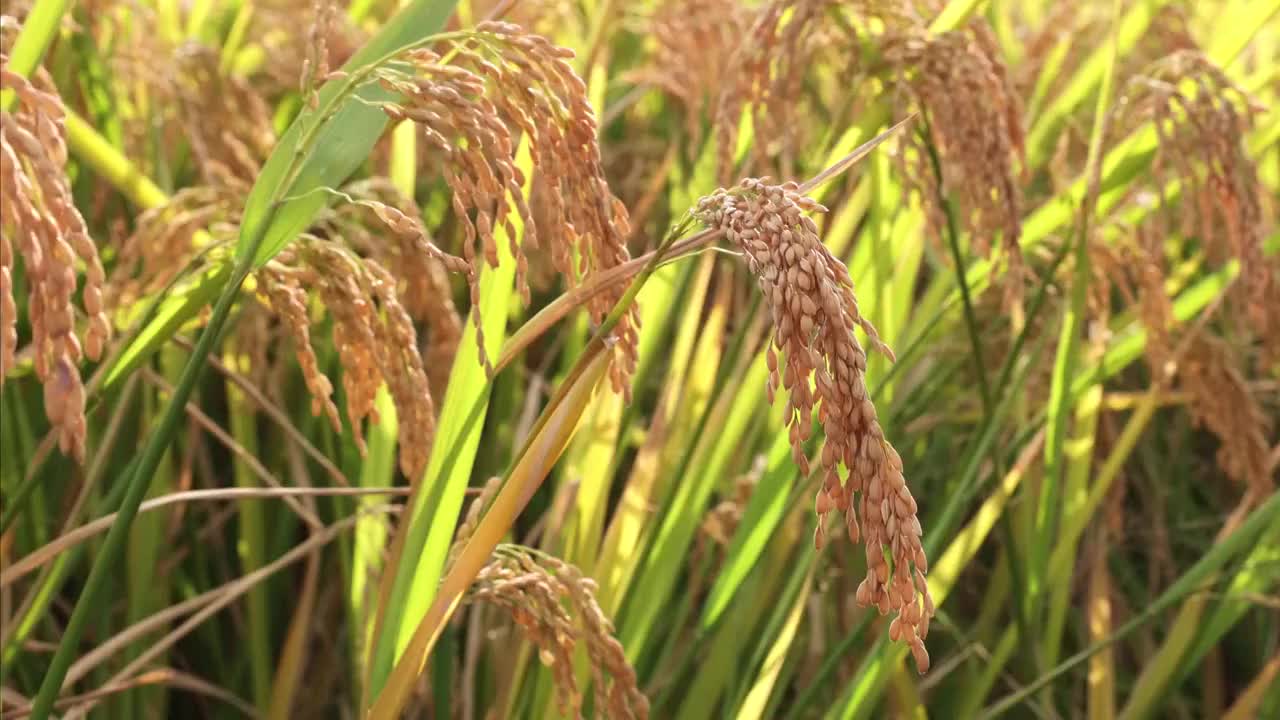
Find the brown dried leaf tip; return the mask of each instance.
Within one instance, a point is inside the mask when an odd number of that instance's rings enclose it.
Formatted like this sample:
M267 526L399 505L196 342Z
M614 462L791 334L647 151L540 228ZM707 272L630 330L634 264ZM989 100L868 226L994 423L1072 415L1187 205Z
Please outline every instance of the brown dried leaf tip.
M847 268L825 248L818 236L816 223L804 213L826 209L797 190L796 184L772 185L761 179L746 179L734 190L720 190L699 202L695 215L709 226L721 229L742 252L765 297L773 318L774 334L767 356L770 373L767 389L771 403L780 382L788 394L786 415L794 459L803 474L810 472L803 444L809 438L814 405L826 439L821 458L825 479L815 501L819 521L815 542L820 548L825 541L825 520L833 510L842 512L849 538L865 542L869 572L857 591L857 601L864 606L874 605L883 614L896 611L889 636L908 645L921 672L928 670L929 659L923 643L934 609L925 578L927 568L916 504L904 481L901 458L883 434L865 383L866 354L854 334L861 327L872 347L892 359L893 355L869 321L860 314ZM846 467L848 476L842 483L839 465ZM781 369L775 348L784 354Z
M60 451L82 461L85 448L84 392L78 365L84 356L99 359L112 330L104 311L103 290L105 275L95 245L75 204L64 170L67 154L63 104L41 69L33 82L9 70L7 55L0 55L0 90L15 92L16 110L0 112L0 384L15 362L18 342L17 306L13 293L16 268L15 245L22 258L28 293L27 311L32 333L31 346L35 372L43 385L46 416L57 432ZM84 265L83 308L88 317L82 344L75 330L74 296L77 288L77 261Z
M486 22L450 41L448 63L433 49L414 49L402 58L413 71L404 71L404 65L379 68L374 74L379 84L402 97L402 103L382 106L393 120L411 120L419 126L428 146L443 155L442 172L453 193L452 208L464 231L463 251L471 293L471 308L483 363L492 370L483 343L478 279L481 257L493 268L500 261L495 229L504 227L516 265L517 286L528 302L526 248L537 247L540 238L547 242L555 268L573 284L629 260L625 240L629 232L628 211L609 189L602 170L595 115L586 97L586 85L567 62L574 53L508 23ZM551 227L537 226L522 193L526 178L516 163L516 138L513 129L523 135L545 193ZM616 330L622 357L610 367L615 391L625 392L636 361L638 316L633 308ZM587 308L597 323L608 314L625 288L593 297ZM514 211L523 225L523 248L512 216Z
M615 636L614 627L597 602L597 584L573 565L531 549L505 545L497 547L493 559L478 574L470 593L470 599L486 601L509 612L516 623L539 649L539 659L553 672L560 714L567 717L582 718L582 693L575 676L574 655L580 643L584 644L592 678L595 717L623 720L643 720L649 716L649 702L638 687L636 673L626 658L623 647Z

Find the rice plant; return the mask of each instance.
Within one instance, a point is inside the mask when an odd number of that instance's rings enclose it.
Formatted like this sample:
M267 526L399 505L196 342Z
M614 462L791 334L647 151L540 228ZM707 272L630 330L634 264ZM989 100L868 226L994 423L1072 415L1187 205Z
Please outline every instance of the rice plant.
M1280 114L1280 3L1273 0L949 0L357 0L11 1L0 15L0 714L6 717L519 718L1267 718L1280 716Z

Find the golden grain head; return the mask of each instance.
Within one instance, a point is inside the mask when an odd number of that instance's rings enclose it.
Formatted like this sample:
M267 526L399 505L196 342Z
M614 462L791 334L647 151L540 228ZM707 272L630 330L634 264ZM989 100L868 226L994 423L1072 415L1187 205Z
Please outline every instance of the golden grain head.
M466 274L469 268L465 261L440 251L421 219L421 211L410 199L405 197L387 179L371 178L343 187L343 193L357 200L353 203L341 203L318 224L325 234L343 238L347 245L364 257L371 258L393 275L397 291L405 310L424 333L422 353L433 393L438 397L443 394L463 330L462 319L453 301L453 292L449 278L449 272Z
M1119 107L1116 134L1128 133L1135 125L1151 123L1159 139L1149 181L1136 184L1131 193L1133 201L1148 207L1143 221L1134 228L1119 251L1128 262L1110 264L1104 272L1130 305L1135 306L1149 336L1143 352L1159 382L1171 381L1188 394L1188 408L1196 424L1210 431L1221 443L1216 462L1227 477L1257 493L1266 493L1275 483L1269 471L1269 436L1273 423L1243 379L1256 341L1261 351L1257 355L1264 366L1280 359L1280 321L1273 309L1280 305L1280 262L1262 251L1269 224L1264 212L1256 166L1244 146L1257 106L1197 49L1185 47L1155 61L1129 82ZM1178 328L1167 287L1172 267L1183 262L1186 249L1168 240L1180 237L1195 242L1211 265L1239 261L1240 275L1227 291L1220 323ZM1230 343L1215 335L1218 325L1225 325L1233 335L1251 342Z
M306 235L254 274L262 303L275 315L292 338L306 385L313 398L313 414L325 414L336 432L343 430L332 397L333 385L319 368L310 339L311 316L309 298L317 297L333 319L333 340L343 370L342 379L348 418L358 450L365 452L363 420L380 421L374 403L377 391L385 382L395 408L398 421L400 469L408 478L417 477L425 468L434 437L436 419L432 394L418 346L415 326L400 300L395 279L378 261L356 255L340 241Z
M744 36L749 18L746 8L735 0L680 0L660 4L646 20L646 33L653 43L646 65L624 78L638 85L653 85L680 102L684 114L685 128L690 146L696 147L701 143L704 115L714 111L727 78L736 78L732 63L733 55Z
M761 179L748 179L732 190L720 190L699 202L695 215L707 225L723 230L729 241L742 253L763 294L773 320L773 339L767 351L769 374L767 389L771 403L780 385L787 393L785 416L795 461L804 476L810 471L804 444L809 438L814 410L826 436L821 456L824 479L815 501L819 522L815 541L820 547L825 542L825 520L833 510L842 513L849 538L865 542L869 573L856 594L859 604L897 613L890 635L910 646L921 672L928 668L928 656L922 644L934 609L923 574L927 570L916 503L903 479L901 459L884 435L866 385L866 355L854 332L861 328L872 348L892 359L892 353L880 339L873 325L860 313L847 268L822 245L815 222L806 213L825 209L797 191L796 184L772 185ZM848 475L842 480L839 469L843 465Z
M435 429L434 405L417 343L416 331L396 292L396 285L388 272L374 260L359 257L339 242L307 238L301 243L297 253L303 275L334 319L334 342L343 366L343 385L347 398L347 414L358 446L363 451L362 421L366 416L377 422L374 401L378 387L385 382L396 409L399 437L401 471L408 477L416 477L425 468Z
M717 175L722 182L730 182L737 172L735 154L738 144L739 129L744 112L751 118L753 129L750 159L769 167L777 157L782 171L789 175L805 124L798 121L805 74L813 62L815 54L826 41L823 15L836 4L831 0L774 0L761 6L748 25L744 25L744 35L728 62L729 72L718 98L714 119L717 147Z
M64 167L67 157L63 104L46 73L41 69L31 81L9 70L8 56L0 53L0 90L14 93L16 103L13 111L0 111L0 373L0 385L15 362L18 351L17 304L13 292L17 258L21 256L27 287L27 311L31 329L30 350L36 374L43 385L46 415L56 431L61 452L83 461L86 440L85 399L80 373L81 359L100 359L112 332L104 304L105 273L95 244L74 201ZM82 288L82 307L86 318L84 328L77 333L75 295L78 285ZM78 283L78 265L83 265L83 284Z
M1258 399L1248 386L1241 371L1241 354L1224 340L1201 334L1193 338L1178 374L1178 386L1190 394L1189 408L1195 423L1208 429L1221 442L1217 454L1217 463L1227 477L1249 489L1257 499L1274 492L1276 481L1271 469L1271 448L1269 439L1274 425L1274 419L1265 412Z
M177 48L173 55L172 75L166 76L170 107L169 132L179 132L190 144L193 159L206 185L236 188L242 195L247 193L276 142L271 110L265 98L244 79L220 71L220 54L213 49L189 43Z
M923 147L918 137L912 149L914 158L905 175L916 187L923 204L929 209L932 231L940 234L946 226L940 199L951 193L958 199L961 226L970 232L980 253L987 253L997 237L1014 262L1020 256L1018 243L1021 233L1021 169L1023 142L1021 111L998 56L988 45L990 41L982 24L971 29L931 36L918 27L904 29L885 37L884 56L894 69L897 86L927 117L931 148ZM930 150L936 150L942 178L938 177L930 158Z
M540 660L553 674L561 716L581 717L583 697L575 674L574 657L579 648L584 648L591 674L595 716L620 720L644 720L649 715L649 702L637 685L637 677L615 635L615 629L596 601L597 585L575 566L540 552L517 546L504 545L498 547L491 562L480 570L468 596L506 610L528 639L538 647Z
M464 516L455 533L453 541L446 556L445 573L452 566L473 535L485 510L497 494L502 485L503 478L499 476L492 476L484 484L477 495L470 503Z
M413 71L379 70L376 81L402 98L400 102L383 106L390 118L415 122L427 144L446 158L441 171L452 192L452 207L465 235L462 246L471 293L471 306L482 362L492 371L480 331L479 263L499 264L497 231L503 230L516 265L517 287L528 302L526 250L545 242L557 271L574 283L629 260L625 241L630 231L626 209L611 192L603 175L594 113L586 97L586 85L569 64L572 52L508 23L485 22L465 38L451 43L447 65L436 51L416 48L405 56ZM538 226L524 198L525 173L516 165L517 132L521 133L544 188L552 229ZM615 391L629 393L628 377L634 372L638 318L633 308L617 329L619 359L610 369ZM623 289L592 297L587 309L597 323L607 315ZM523 234L514 225L516 216L523 226Z
M1181 50L1159 60L1130 83L1120 127L1127 128L1138 122L1151 122L1159 137L1159 148L1153 162L1152 184L1142 190L1159 205L1147 221L1158 238L1174 233L1200 241L1212 262L1220 264L1233 259L1240 262L1241 275L1227 296L1240 332L1263 341L1270 363L1280 359L1280 315L1273 310L1280 302L1280 261L1265 254L1263 248L1271 224L1264 214L1257 168L1244 143L1259 107L1199 50ZM1166 194L1176 180L1182 199L1176 205Z
M108 308L114 311L128 309L132 304L158 293L177 280L197 255L207 251L216 251L215 244L233 237L242 209L243 196L233 187L201 185L180 189L163 205L146 211L137 217L132 231L116 243L116 252L106 289ZM207 229L214 229L212 233L203 233Z

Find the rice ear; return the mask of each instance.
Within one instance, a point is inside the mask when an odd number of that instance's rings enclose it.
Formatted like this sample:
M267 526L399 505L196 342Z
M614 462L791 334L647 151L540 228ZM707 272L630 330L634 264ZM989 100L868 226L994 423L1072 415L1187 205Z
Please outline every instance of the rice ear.
M760 179L747 179L731 191L722 189L700 201L694 214L710 227L721 229L743 255L762 292L774 325L773 342L768 351L770 397L781 387L787 394L786 424L789 429L793 456L803 476L810 470L804 449L815 410L826 436L821 458L824 479L814 502L819 519L815 544L824 545L826 520L832 512L840 511L850 540L865 542L869 570L855 597L860 606L876 606L881 613L896 612L890 636L910 646L920 671L928 670L928 657L923 645L933 607L924 575L927 566L915 501L905 483L901 459L882 431L865 381L866 353L853 332L862 328L872 348L892 359L892 351L881 341L874 326L860 313L847 268L825 248L808 213L826 209L798 191L796 184L771 185ZM847 468L847 478L840 478L840 466Z
M32 333L31 346L35 372L43 387L46 415L56 432L60 450L80 463L84 460L86 438L85 395L79 364L85 358L100 359L113 330L105 312L105 273L95 244L75 203L69 181L63 169L67 159L65 116L62 101L42 69L32 81L10 70L6 54L0 54L0 90L14 93L16 109L0 111L0 229L0 254L0 386L17 356L17 304L13 296L16 255L22 255L28 292L28 317ZM85 264L82 303L88 322L82 333L77 334L74 296L77 289L76 261Z

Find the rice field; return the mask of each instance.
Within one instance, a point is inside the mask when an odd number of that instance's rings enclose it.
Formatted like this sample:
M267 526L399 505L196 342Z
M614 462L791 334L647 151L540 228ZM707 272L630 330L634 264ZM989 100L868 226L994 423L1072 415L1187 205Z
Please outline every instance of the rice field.
M1280 1L1140 0L352 0L5 0L0 22L0 708L3 718L780 718L1258 719L1280 716Z

